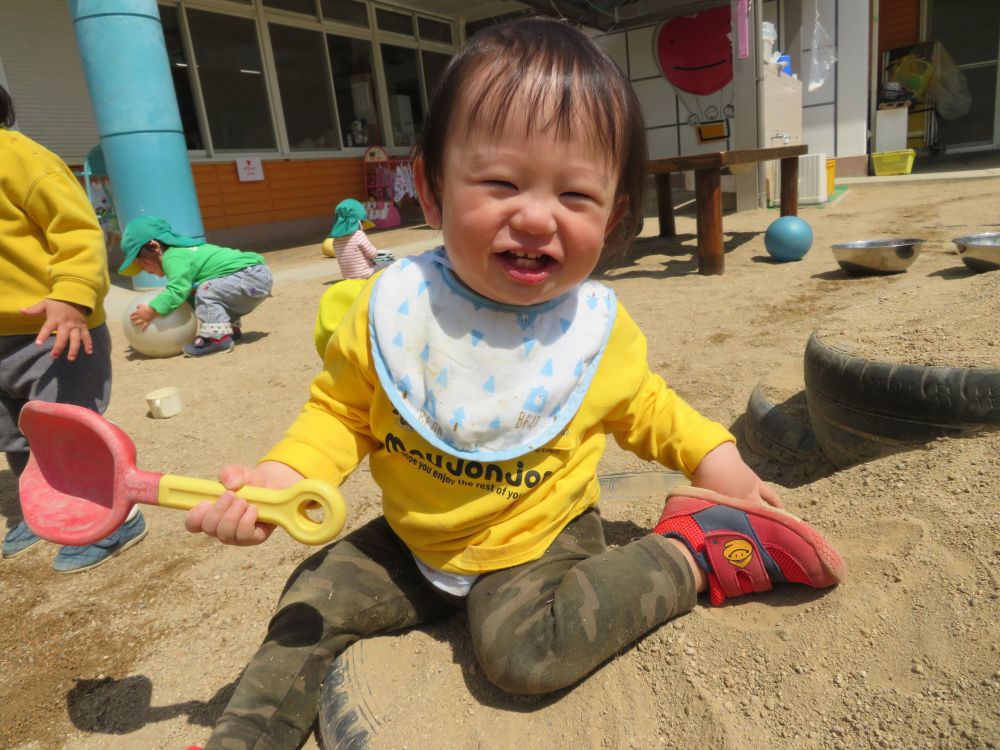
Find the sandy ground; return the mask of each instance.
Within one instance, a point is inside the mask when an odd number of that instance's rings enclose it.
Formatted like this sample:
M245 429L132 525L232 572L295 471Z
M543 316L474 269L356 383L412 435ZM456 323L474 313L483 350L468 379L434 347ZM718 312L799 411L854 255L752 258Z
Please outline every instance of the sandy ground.
M844 555L850 574L843 585L825 593L792 588L714 609L704 603L621 654L575 688L543 700L512 699L489 686L476 668L461 618L372 643L366 659L380 678L381 726L372 748L455 748L992 748L1000 745L1000 523L1000 434L945 441L838 472L829 467L806 474L768 462L742 446L747 460L780 489L789 509L821 528ZM834 206L801 209L815 231L814 249L800 262L776 265L764 252L762 233L777 212L761 210L726 217L726 275L706 278L696 274L693 217L679 216L677 239L657 240L650 220L630 263L609 275L609 282L649 337L651 364L694 405L740 434L747 397L754 385L777 367L795 367L814 328L836 327L871 350L922 363L999 366L1000 273L972 275L953 252L950 237L997 228L997 178L961 181L852 185ZM58 576L48 567L55 548L47 543L0 565L0 747L10 750L177 750L206 739L245 662L256 648L286 575L311 551L278 532L264 547L237 550L185 532L178 512L148 509L149 538L103 567L80 575ZM124 292L109 298L116 370L110 416L134 438L142 468L211 478L225 461L252 462L280 437L301 404L318 362L310 337L316 301L337 270L312 244L267 254L278 276L275 297L246 319L247 336L232 354L204 359L148 360L129 351L119 324ZM915 235L929 240L909 272L895 277L852 279L839 270L828 247L836 241ZM651 528L663 504L660 494L603 506L610 541L621 544ZM378 493L364 465L345 484L350 529L378 514ZM172 420L153 420L142 394L166 385L180 385L186 409ZM375 236L377 245L407 253L434 244L432 232L408 230ZM17 520L13 476L0 462L0 512L7 527ZM651 466L615 449L608 453L601 472L648 470Z

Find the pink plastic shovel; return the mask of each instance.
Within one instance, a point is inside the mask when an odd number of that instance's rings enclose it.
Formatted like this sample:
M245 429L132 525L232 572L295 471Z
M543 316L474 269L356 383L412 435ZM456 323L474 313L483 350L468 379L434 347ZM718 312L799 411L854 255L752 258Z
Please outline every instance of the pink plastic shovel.
M124 522L134 504L141 503L187 510L206 500L213 501L226 491L221 483L209 480L143 471L136 467L136 445L122 429L87 408L31 400L22 409L18 426L29 442L32 454L20 480L20 500L25 521L36 534L54 543L69 545L87 545L106 537ZM323 544L335 538L345 524L346 510L340 493L325 481L306 479L284 490L245 486L238 495L258 507L259 520L281 526L293 538L307 544ZM320 515L322 520L315 520L309 514Z

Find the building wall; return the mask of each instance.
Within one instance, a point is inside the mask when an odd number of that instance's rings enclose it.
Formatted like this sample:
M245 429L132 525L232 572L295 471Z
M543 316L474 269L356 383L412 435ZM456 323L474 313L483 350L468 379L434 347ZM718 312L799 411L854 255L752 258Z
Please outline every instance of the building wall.
M98 143L97 127L90 101L66 0L0 0L0 53L6 86L14 102L18 128L27 135L72 164L82 164L89 150Z
M870 30L868 3L861 0L818 0L821 24L836 47L838 59L821 87L811 92L803 86L803 140L813 153L822 153L842 160L848 174L854 161L862 175L867 163L869 34ZM690 110L660 73L653 54L653 38L657 24L600 36L599 40L628 74L645 113L650 154L653 159L734 147L732 143L697 144L692 128L685 124ZM799 47L791 56L800 63L794 72L807 84L816 0L764 0L762 18L775 24L779 33L778 49L788 51L787 45L798 42ZM801 3L802 9L802 28L797 37L786 25L783 2ZM730 86L719 95L721 104L729 103Z
M240 182L235 164L227 162L201 163L193 164L192 169L205 229L211 231L274 222L287 222L318 216L332 217L335 205L346 196L364 196L363 163L357 159L337 160L286 160L262 161L264 181Z
M763 4L764 18L775 24L778 30L778 49L789 52L793 60L793 70L803 81L803 140L809 145L811 153L822 153L837 159L838 176L863 175L867 173L871 23L869 2L862 0L766 0ZM820 24L835 47L837 60L821 86L809 92L814 26L818 8ZM801 28L798 33L785 18L793 16L792 2L801 7Z

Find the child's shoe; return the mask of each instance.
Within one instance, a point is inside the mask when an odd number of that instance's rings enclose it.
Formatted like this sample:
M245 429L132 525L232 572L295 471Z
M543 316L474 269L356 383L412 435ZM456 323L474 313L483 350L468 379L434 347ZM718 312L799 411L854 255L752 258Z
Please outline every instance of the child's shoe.
M195 338L193 343L184 345L183 350L185 356L193 357L197 357L220 352L230 352L234 347L234 341L232 335L227 335L220 338L210 338L199 336Z
M137 512L135 516L105 538L89 545L79 546L63 546L53 559L53 569L60 573L80 572L97 566L141 541L147 535L147 528L142 514Z
M14 558L25 552L38 543L42 541L27 525L23 520L8 531L3 540L0 554L4 558Z
M668 497L662 516L653 532L684 542L699 565L707 573L711 603L717 607L730 597L767 591L780 583L798 583L817 588L825 588L839 583L845 572L843 561L826 540L807 524L789 513L771 506L725 496L695 488L685 488Z
M242 338L242 332L241 327L233 325L232 328L232 338L234 342L239 342Z

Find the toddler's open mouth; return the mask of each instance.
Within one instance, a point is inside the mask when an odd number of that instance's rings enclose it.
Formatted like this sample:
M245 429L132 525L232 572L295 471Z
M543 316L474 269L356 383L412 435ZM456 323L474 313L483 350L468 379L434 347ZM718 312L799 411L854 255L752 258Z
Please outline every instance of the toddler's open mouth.
M556 263L557 261L547 254L518 251L506 251L500 254L502 259L511 267L520 271L535 272L545 270Z

